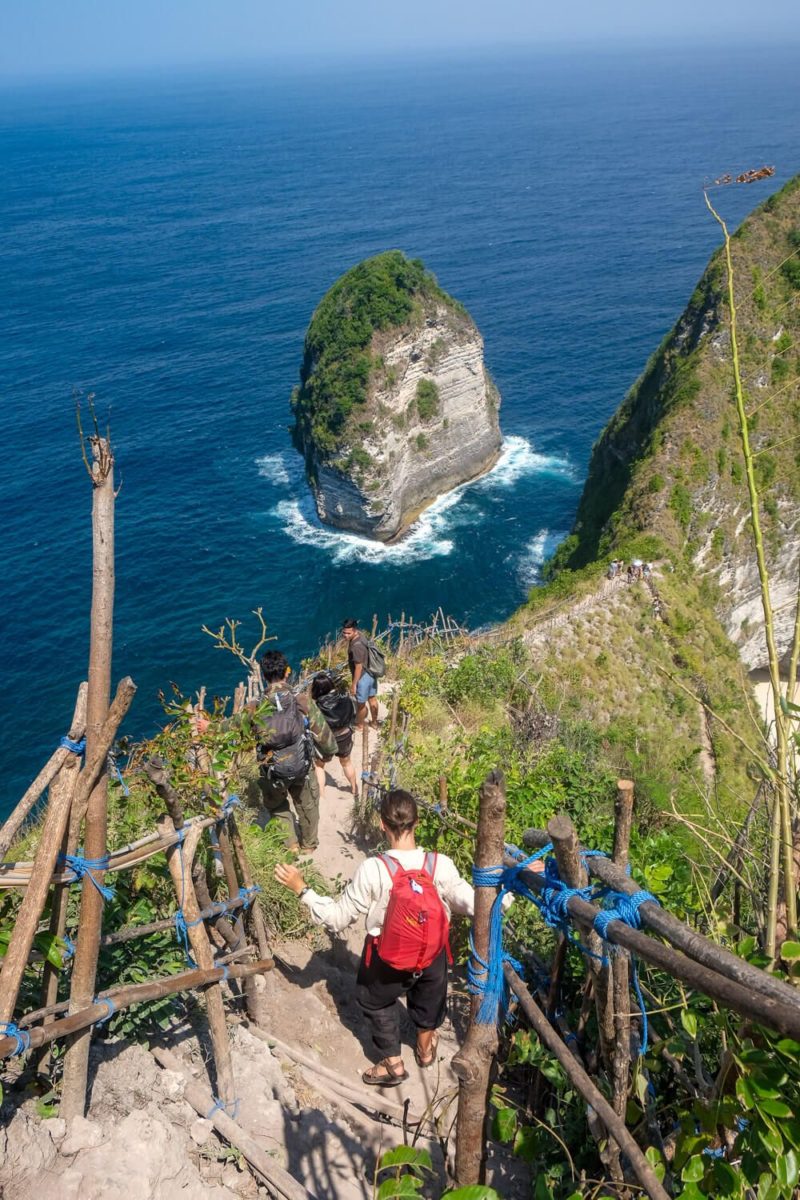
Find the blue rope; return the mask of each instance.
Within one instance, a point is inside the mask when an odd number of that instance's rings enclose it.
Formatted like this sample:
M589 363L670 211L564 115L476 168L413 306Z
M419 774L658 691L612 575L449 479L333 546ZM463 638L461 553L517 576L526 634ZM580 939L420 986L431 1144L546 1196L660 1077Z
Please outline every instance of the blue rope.
M226 817L230 815L234 808L240 804L240 800L239 796L235 794L231 794L225 800L222 807L222 816Z
M220 982L227 982L229 978L229 964L223 964L222 969L223 973L220 979Z
M65 944L66 950L63 956L62 956L65 961L75 956L76 949L76 945L69 936L65 934L62 939Z
M508 1011L508 989L503 970L503 963L508 961L516 972L523 968L503 947L503 896L513 892L533 899L534 894L521 877L521 873L533 862L543 857L552 847L548 846L511 867L498 866L485 868L472 867L473 886L499 888L498 893L491 911L487 959L477 955L471 933L470 938L471 957L467 969L467 987L471 993L482 997L476 1018L477 1024L492 1024L497 1021L499 1010L506 1016Z
M212 1094L213 1105L207 1114L206 1119L211 1119L215 1112L220 1111L232 1116L235 1121L238 1114L240 1100L237 1098L230 1102L230 1105L233 1109L232 1115L228 1113L228 1106L223 1102Z
M127 798L130 794L130 790L125 781L118 765L116 761L112 760L113 769L117 779L121 786L123 791L123 795Z
M85 754L86 741L85 737L76 741L71 739L65 735L59 739L59 747L63 748L78 756Z
M108 1021L116 1013L117 1009L115 1002L109 997L95 997L93 1004L103 1004L107 1007L107 1011L106 1015L97 1019L94 1024L102 1024Z
M260 885L255 884L248 887L239 887L239 897L245 901L244 906L246 908L252 904L256 894L262 891Z
M641 929L641 916L639 910L642 904L646 902L660 903L656 897L648 891L641 889L632 894L610 891L606 891L604 895L607 906L598 914L593 923L593 927L604 942L608 943L608 931L611 923L617 920L635 929ZM636 958L631 953L631 983L640 1011L642 1023L642 1039L639 1053L642 1057L647 1054L649 1033L648 1018L639 980Z
M202 919L198 918L191 922L187 922L183 908L185 897L185 865L183 855L183 845L185 837L185 827L178 830L179 836L177 843L179 853L181 870L181 894L179 907L174 916L174 921L177 939L183 946L186 962L189 967L196 968L197 964L190 953L188 933L188 929L200 923Z
M15 1048L11 1052L11 1056L18 1056L22 1054L30 1048L30 1034L25 1030L21 1029L13 1022L0 1022L0 1033L4 1036L14 1038L16 1042Z
M110 861L107 854L98 859L88 859L79 854L73 855L59 854L59 863L68 866L75 874L75 882L88 878L104 900L109 901L114 897L114 888L99 883L92 872L106 870Z

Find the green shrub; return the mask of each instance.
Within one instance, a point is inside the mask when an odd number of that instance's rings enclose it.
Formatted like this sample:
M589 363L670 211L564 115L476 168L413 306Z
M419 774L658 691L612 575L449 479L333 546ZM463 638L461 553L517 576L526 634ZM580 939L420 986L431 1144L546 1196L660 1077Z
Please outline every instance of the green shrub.
M777 357L773 359L771 370L771 383L779 383L787 379L790 373L790 362L785 358L781 357Z
M655 494L663 490L665 480L661 474L654 474L650 479L647 486L648 493Z
M437 385L431 380L424 378L418 382L416 390L416 407L421 420L428 421L438 413L440 405L439 391Z
M781 269L781 273L793 289L800 289L800 259L792 258L782 264Z
M419 433L415 439L416 449L421 452L427 448L429 443L428 439L424 433Z
M673 487L670 499L670 507L683 530L688 529L692 514L692 501L691 494L685 484L678 482Z

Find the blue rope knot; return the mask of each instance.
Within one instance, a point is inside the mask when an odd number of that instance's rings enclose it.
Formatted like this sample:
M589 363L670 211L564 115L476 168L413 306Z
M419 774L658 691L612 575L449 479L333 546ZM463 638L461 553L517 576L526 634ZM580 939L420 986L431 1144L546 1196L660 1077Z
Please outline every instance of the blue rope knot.
M106 1015L99 1018L95 1021L95 1024L102 1024L108 1021L117 1012L117 1007L114 1001L109 997L95 997L93 1003L97 1005L105 1005L107 1009Z
M470 993L483 997L475 1019L478 1024L494 1024L501 1010L505 1018L508 1014L509 992L502 965L507 961L517 973L522 971L522 965L503 948L503 897L512 892L533 899L534 894L522 878L522 872L533 862L544 856L552 847L548 846L510 867L500 866L480 867L472 866L473 887L494 887L499 889L490 914L489 946L486 960L477 955L471 935L470 942L472 954L467 970L467 985Z
M239 796L235 794L230 794L225 800L222 806L222 816L226 817L230 815L234 808L240 804L240 800Z
M115 893L113 887L99 883L93 872L107 870L109 863L109 854L97 859L88 859L79 854L73 855L59 854L59 863L68 867L74 872L75 878L74 882L79 882L87 877L105 901L109 901L113 899Z
M646 902L660 903L656 897L648 891L641 889L633 894L614 892L606 893L605 900L612 902L599 912L593 924L595 930L603 940L608 940L608 928L613 921L617 920L637 930L641 928L641 917L639 911L641 905Z
M20 1028L13 1022L0 1022L0 1033L4 1036L14 1038L16 1043L15 1047L11 1052L11 1056L18 1056L29 1050L31 1041L29 1032Z
M239 1097L230 1102L230 1106L233 1110L232 1114L227 1112L229 1105L226 1104L212 1094L213 1105L207 1114L206 1119L211 1119L216 1111L221 1111L230 1116L235 1120L237 1116L240 1102Z
M59 747L67 750L79 757L85 753L86 741L85 737L78 740L74 740L65 735L60 738L59 743Z
M262 891L260 885L255 884L248 887L239 887L239 897L244 900L244 907L247 908L252 904L256 894Z
M191 968L196 968L197 964L191 955L189 943L188 932L190 928L202 923L202 918L198 918L192 921L187 921L183 909L181 908L176 911L173 918L174 922L177 940L183 946L186 962Z
M62 939L65 945L65 952L62 956L64 961L68 960L74 957L76 950L76 946L73 940L67 935L65 933Z

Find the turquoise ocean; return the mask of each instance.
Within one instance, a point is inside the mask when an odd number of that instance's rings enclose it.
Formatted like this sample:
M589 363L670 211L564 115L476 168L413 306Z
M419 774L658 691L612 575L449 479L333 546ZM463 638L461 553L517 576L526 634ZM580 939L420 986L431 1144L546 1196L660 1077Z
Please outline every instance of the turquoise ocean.
M3 526L0 813L11 807L65 730L87 658L90 586L90 487L79 454L73 394L94 392L100 417L110 419L118 466L115 679L130 672L140 688L127 729L138 736L155 728L161 711L156 693L170 683L229 695L237 668L200 630L262 606L279 644L296 663L347 615L426 614L438 606L473 627L502 619L523 602L546 557L571 526L592 443L683 307L719 238L700 193L703 179L768 163L777 167L776 186L800 169L800 75L796 47L778 48L651 48L624 52L527 52L142 76L0 89L0 441ZM486 359L502 393L503 456L490 476L435 503L404 542L389 549L319 527L289 435L288 397L297 378L305 327L319 298L338 275L363 257L394 246L421 258L469 309L484 336ZM772 190L770 184L726 189L719 200L734 225Z

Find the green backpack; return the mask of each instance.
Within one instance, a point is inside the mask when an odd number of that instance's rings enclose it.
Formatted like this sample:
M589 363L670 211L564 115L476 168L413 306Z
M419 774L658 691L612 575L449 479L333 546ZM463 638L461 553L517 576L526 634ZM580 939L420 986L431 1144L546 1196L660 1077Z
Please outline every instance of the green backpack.
M384 654L378 647L374 640L370 639L365 639L367 648L367 656L366 671L376 680L384 676L386 672L386 662Z

